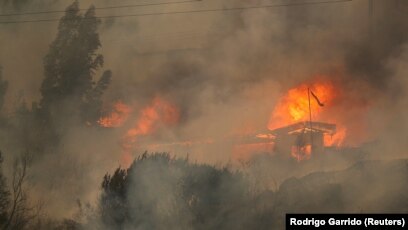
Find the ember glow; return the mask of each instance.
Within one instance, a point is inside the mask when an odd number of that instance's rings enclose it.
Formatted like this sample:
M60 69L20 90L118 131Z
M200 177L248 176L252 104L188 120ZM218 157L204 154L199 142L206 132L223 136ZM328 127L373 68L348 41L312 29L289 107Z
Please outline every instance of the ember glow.
M310 145L305 145L307 146L298 147L292 146L291 156L297 160L298 161L300 161L310 159L312 152L312 146Z
M99 125L106 128L119 127L123 125L123 124L128 118L132 110L129 106L120 101L119 101L114 105L113 110L114 110L112 113L105 117L100 118L98 121Z

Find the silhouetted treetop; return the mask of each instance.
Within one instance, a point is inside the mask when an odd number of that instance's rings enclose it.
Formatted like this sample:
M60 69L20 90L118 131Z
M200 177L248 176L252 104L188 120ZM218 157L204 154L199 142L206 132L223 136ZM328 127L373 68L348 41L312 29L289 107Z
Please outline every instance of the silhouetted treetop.
M50 46L48 54L44 57L44 67L45 77L42 83L41 88L42 100L41 98L40 106L44 113L49 116L61 115L57 113L63 113L68 117L72 117L79 116L83 122L94 123L99 117L101 102L101 97L103 93L107 88L110 82L111 72L107 71L103 74L99 81L95 80L95 73L104 65L103 56L96 51L102 46L97 31L100 20L95 17L95 9L92 5L83 15L80 12L78 0L67 8L65 14L60 21L56 38Z

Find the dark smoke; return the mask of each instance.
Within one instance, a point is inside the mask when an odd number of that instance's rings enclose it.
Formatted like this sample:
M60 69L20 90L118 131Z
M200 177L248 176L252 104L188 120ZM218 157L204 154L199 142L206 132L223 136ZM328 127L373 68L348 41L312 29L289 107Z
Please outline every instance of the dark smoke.
M287 211L359 211L360 206L365 211L407 211L401 206L407 199L399 193L406 188L405 183L398 188L396 178L406 181L403 159L384 163L383 159L406 158L408 121L406 116L408 105L407 85L408 37L408 2L401 0L374 0L374 9L370 18L368 1L269 8L256 10L102 19L96 31L100 36L101 47L96 47L95 52L104 56L103 67L92 69L93 90L106 69L112 71L112 80L94 104L93 121L72 119L80 110L77 102L83 99L68 97L66 101L53 105L54 117L41 124L34 112L44 106L41 86L45 76L55 76L52 67L71 52L82 48L83 44L74 45L67 50L55 50L56 61L44 69L44 57L50 54L50 46L58 35L58 23L0 24L0 65L2 69L0 80L0 148L3 158L2 169L7 178L11 178L13 159L27 152L35 153L28 180L31 200L44 200L44 210L51 219L73 219L78 209L90 215L89 228L102 224L97 215L101 194L100 183L105 172L113 172L121 163L121 137L137 120L138 111L158 96L176 105L180 113L179 123L170 127L160 127L155 135L145 138L146 142L174 142L215 139L215 144L204 144L185 147L167 145L154 149L140 140L132 156L136 157L145 150L170 152L175 158L189 156L189 163L184 163L169 174L163 173L161 163L142 165L134 180L130 178L125 204L132 221L145 209L155 212L155 220L139 221L146 229L157 223L176 225L181 222L187 229L195 218L185 201L179 196L184 190L178 182L193 174L203 180L208 175L206 170L217 173L222 171L209 165L232 164L232 168L239 168L248 178L239 181L231 188L229 182L221 181L219 186L228 188L225 194L216 189L212 191L215 198L239 194L243 203L230 202L231 206L241 205L236 212L226 212L230 219L239 219L244 211L251 210L254 215L243 219L246 229L280 226L280 215ZM292 87L315 81L319 77L333 82L343 92L333 107L327 109L330 115L341 117L341 121L349 127L346 144L362 148L348 148L341 154L299 164L285 156L260 155L241 165L233 160L234 142L227 138L246 129L265 130L271 113L279 98ZM95 11L97 16L220 8L268 3L264 1L223 1L209 0L185 4ZM119 100L131 106L134 112L122 128L104 129L96 126L100 108L107 108ZM48 0L35 1L23 0L1 0L0 13L64 9L73 2ZM60 18L63 14L0 17L0 21L9 21ZM118 5L115 1L102 0L97 2L81 1L80 8ZM202 225L204 230L212 220L226 229L234 227L233 222L223 223L216 214ZM379 192L353 206L353 195L360 198L373 189ZM369 188L359 185L366 177L352 177L367 174L375 183ZM166 212L177 208L179 216L168 216ZM66 225L78 226L76 221L66 220ZM300 3L297 0L270 3ZM240 189L248 189L250 194L240 194ZM199 207L211 214L213 208ZM154 207L155 202L165 206L161 209ZM152 192L147 194L138 188L145 188ZM304 176L317 171L327 172ZM140 207L146 196L150 198ZM129 226L140 226L130 221ZM392 172L388 181L387 170ZM177 165L178 160L168 160ZM391 183L382 187L381 182ZM259 226L252 223L264 223Z

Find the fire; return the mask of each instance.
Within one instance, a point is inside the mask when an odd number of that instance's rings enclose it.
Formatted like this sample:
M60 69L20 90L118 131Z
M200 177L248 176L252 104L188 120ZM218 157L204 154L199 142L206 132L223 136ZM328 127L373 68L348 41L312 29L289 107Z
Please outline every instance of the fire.
M292 146L291 156L297 160L298 161L300 161L310 159L312 151L312 146L310 145L300 147Z
M171 125L176 123L179 119L179 112L177 108L172 104L164 100L159 97L155 97L149 105L142 109L135 123L132 128L128 130L122 139L122 145L124 152L122 159L125 164L129 165L131 163L127 160L131 158L131 151L140 136L143 136L151 134L161 125Z
M129 106L120 101L118 101L113 107L114 111L109 115L105 117L100 118L98 121L99 125L106 128L119 127L123 125L123 124L128 118L132 110Z
M301 121L309 120L309 106L308 89L308 85L303 84L295 88L290 89L286 95L279 101L277 105L274 109L271 116L268 126L269 129L273 129L288 125L296 122ZM319 82L313 84L309 86L311 91L312 91L318 96L320 101L326 105L324 106L330 106L332 102L336 95L335 88L331 82ZM319 116L322 111L322 107L312 98L310 98L310 104L312 115L314 119L319 119Z
M331 136L329 135L325 135L324 138L324 146L334 146L338 147L342 145L345 139L347 132L347 131L346 127L338 125L337 126L337 130L335 134Z
M273 111L268 124L268 128L272 130L301 122L309 122L311 116L313 122L318 122L320 121L328 123L336 124L337 128L334 134L323 133L323 146L339 146L343 144L347 133L347 129L342 122L340 115L335 109L336 102L338 102L341 95L339 86L335 87L333 83L324 79L311 84L301 84L300 86L290 89L278 102ZM291 149L291 156L299 161L303 160L310 159L312 153L314 148L310 143L306 143L306 145L298 146L294 145Z
M176 123L179 119L179 111L173 104L159 97L155 97L149 105L143 108L137 116L137 118L132 128L126 131L122 138L121 142L123 150L123 153L121 157L121 161L125 166L129 166L132 160L131 151L139 137L151 134L162 125L170 125ZM99 119L98 123L101 127L112 128L122 127L124 123L128 121L133 112L132 108L121 101L119 101L113 105L113 111L108 115Z
M302 145L297 146L296 141L292 147L288 146L291 156L299 161L310 159L313 152L323 146L339 146L343 145L348 130L342 114L338 112L339 107L336 108L337 103L343 95L338 86L334 86L333 82L326 80L308 84L302 84L289 90L278 102L273 111L270 117L268 125L268 130L273 130L287 126L296 128L300 124L303 130L310 133L310 127L301 124L308 124L311 110L312 119L316 126L319 126L319 122L323 124L323 131L316 131L321 133L313 143L313 138L303 140ZM142 142L141 137L153 134L162 127L176 124L179 120L179 112L176 106L168 101L160 97L155 97L148 105L143 108L139 112L132 115L133 121L133 125L123 135L121 139L121 145L123 149L122 162L125 166L129 166L132 158L131 152ZM287 143L276 139L276 133L257 133L252 131L247 140L243 136L234 134L233 140L238 140L231 150L235 159L246 159L255 153L274 152L279 144L276 143ZM120 127L125 122L132 125L132 120L127 119L133 112L130 107L121 102L117 102L114 107L114 111L108 116L102 118L97 122L104 127ZM174 146L187 146L205 144L213 144L214 141L201 140L189 141L186 140L159 144L155 143L146 146L150 149ZM333 125L325 130L324 124ZM287 133L293 138L297 131L292 133ZM242 130L247 130L245 126L241 126ZM239 142L243 137L246 142ZM319 129L314 126L313 130ZM308 93L313 91L313 95Z

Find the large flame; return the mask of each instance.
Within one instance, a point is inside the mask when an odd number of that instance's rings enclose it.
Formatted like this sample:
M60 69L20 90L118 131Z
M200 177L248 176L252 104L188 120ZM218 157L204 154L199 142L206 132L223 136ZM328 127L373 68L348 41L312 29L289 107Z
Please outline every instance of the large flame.
M130 164L132 158L131 151L137 143L138 137L151 134L161 125L168 125L175 124L179 119L179 112L176 106L165 100L159 97L155 97L149 105L142 109L135 123L132 128L128 130L122 139L122 145L124 152L122 158L122 163L126 165Z
M121 101L118 101L113 107L114 111L110 114L107 116L103 117L98 120L99 125L106 128L119 127L123 125L123 124L128 118L132 110L129 106L125 104Z
M282 98L278 103L274 109L270 118L268 126L270 130L292 124L299 121L304 121L309 120L309 105L308 84L303 84L295 88L290 89ZM309 87L314 93L318 96L319 100L327 106L331 105L336 95L336 91L335 88L331 82L319 82L311 84ZM323 108L311 96L310 101L310 105L313 119L319 119Z
M347 131L346 127L340 121L335 119L339 116L334 114L332 108L335 104L336 99L340 96L340 89L331 82L322 80L311 84L302 84L299 86L291 89L279 100L270 117L268 128L272 130L278 128L302 121L309 121L311 117L313 121L322 121L336 124L337 130L335 134L331 135L325 134L324 139L324 146L338 146L342 145L345 139ZM291 156L299 161L311 158L311 145L297 147L293 145ZM309 90L315 94L318 98L318 100L325 106L319 105L319 103L309 91Z
M179 119L179 112L176 106L165 100L159 97L155 97L150 104L143 108L138 115L134 124L123 136L121 140L121 143L123 150L121 162L125 167L129 166L132 160L131 151L135 146L139 137L151 134L162 125L170 125L176 123ZM129 118L133 111L133 109L129 106L120 101L119 101L113 105L113 111L108 115L100 118L98 122L101 127L112 128L122 127L127 120L131 121Z

